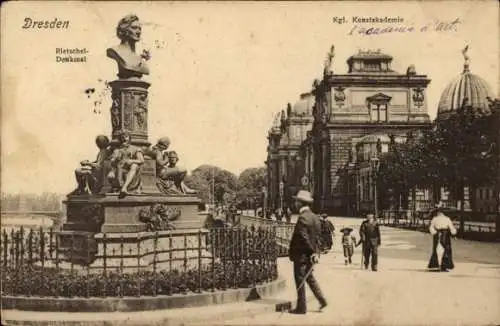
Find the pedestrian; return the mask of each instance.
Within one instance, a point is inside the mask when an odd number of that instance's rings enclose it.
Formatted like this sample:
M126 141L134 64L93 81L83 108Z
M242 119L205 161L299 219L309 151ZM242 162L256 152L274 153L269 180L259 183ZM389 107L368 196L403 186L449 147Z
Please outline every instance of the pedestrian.
M309 192L301 189L294 198L296 207L299 212L299 216L295 226L289 248L289 259L293 262L295 283L297 291L297 303L296 308L290 312L296 314L306 314L307 310L304 282L308 284L311 290L320 304L320 311L327 306L327 302L321 291L317 282L313 274L313 266L319 262L321 227L320 218L312 212L310 206L313 202L313 198Z
M451 236L456 235L457 231L449 217L444 214L442 204L440 203L435 207L431 213L432 219L428 230L433 237L433 247L431 256L428 265L428 269L437 269L441 271L446 272L453 269L454 265L452 255Z
M321 251L322 253L326 253L332 249L333 243L333 237L335 229L334 225L333 224L329 219L328 221L328 216L326 213L322 213L321 216Z
M352 259L354 252L354 246L356 243L356 238L355 236L351 234L353 230L352 228L344 228L339 231L343 233L342 241L343 249L343 250L345 261L345 265L352 264Z
M381 238L379 226L375 219L374 214L367 214L367 219L361 224L360 231L360 235L364 260L364 268L367 269L370 263L370 257L371 259L371 267L372 271L377 271L378 259L378 248L381 244Z

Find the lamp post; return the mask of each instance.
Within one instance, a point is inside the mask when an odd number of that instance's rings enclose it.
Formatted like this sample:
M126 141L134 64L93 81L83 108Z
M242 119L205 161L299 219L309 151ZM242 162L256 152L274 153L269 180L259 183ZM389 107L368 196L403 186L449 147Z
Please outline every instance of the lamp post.
M377 184L378 174L380 165L380 161L378 157L374 157L370 160L374 184L374 210L375 218L378 218L378 203Z
M284 199L284 182L282 181L280 181L279 185L280 203L280 213L279 211L280 217L281 217L283 213Z
M263 199L262 209L263 213L263 217L266 218L267 216L267 198L268 196L267 189L264 185L264 187L262 187Z

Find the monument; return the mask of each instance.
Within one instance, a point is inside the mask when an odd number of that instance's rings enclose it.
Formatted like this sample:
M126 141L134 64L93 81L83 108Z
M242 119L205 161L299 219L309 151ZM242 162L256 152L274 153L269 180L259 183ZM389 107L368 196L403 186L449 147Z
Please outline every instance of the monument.
M198 214L198 205L201 201L196 195L196 191L191 189L184 184L183 180L186 175L186 170L176 164L180 156L174 151L168 151L171 139L162 136L153 147L148 140L148 100L150 83L141 78L150 73L147 63L150 58L149 51L144 51L140 56L136 52L136 43L140 40L142 28L139 18L135 15L127 15L119 21L116 30L116 36L121 40L120 44L107 50L107 56L117 62L118 72L118 79L110 82L112 102L111 109L111 141L106 135L97 135L96 144L99 150L96 160L92 162L87 160L80 162L80 167L75 170L77 189L69 194L65 203L67 207L67 220L58 234L60 253L65 260L98 269L120 259L120 264L137 269L138 264L146 268L152 263L152 237L172 237L172 233L180 234L200 229L203 225L203 216ZM126 243L127 258L123 257L123 242Z

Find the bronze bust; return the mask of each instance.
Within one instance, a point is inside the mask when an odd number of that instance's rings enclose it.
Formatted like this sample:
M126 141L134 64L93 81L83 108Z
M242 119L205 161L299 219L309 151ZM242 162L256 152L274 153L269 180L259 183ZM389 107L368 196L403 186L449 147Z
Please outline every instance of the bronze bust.
M133 77L140 78L144 75L149 75L149 69L146 62L149 58L149 53L145 50L142 55L136 55L136 44L140 39L142 30L142 26L137 15L127 15L119 21L116 31L117 37L121 40L120 44L112 48L107 48L107 56L117 62L118 66L118 77L124 79Z

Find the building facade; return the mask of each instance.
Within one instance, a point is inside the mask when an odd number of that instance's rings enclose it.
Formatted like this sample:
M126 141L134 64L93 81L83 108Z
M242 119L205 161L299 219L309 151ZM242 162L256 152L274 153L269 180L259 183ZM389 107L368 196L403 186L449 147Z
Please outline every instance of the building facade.
M393 58L378 51L361 51L347 59L347 74L335 74L330 70L331 62L325 64L323 79L314 81L311 93L301 95L301 99L293 108L289 107L291 114L286 116L282 112L280 123L275 122L269 133L268 161L268 175L269 203L272 208L276 203L275 195L279 194L279 181L284 182L288 197L301 187L306 187L312 192L315 199L314 207L316 211L323 211L338 215L355 215L369 206L373 207L374 198L370 168L371 157L387 151L391 137L404 140L408 132L430 127L431 123L427 111L427 101L426 90L430 81L426 75L417 74L414 66L409 66L405 74L396 73L391 67ZM300 118L296 117L295 107L308 107Z
M338 215L355 215L365 211L373 211L375 199L371 159L387 151L391 137L404 140L408 134L431 126L427 110L427 99L426 90L430 80L426 75L418 74L412 64L403 75L391 69L393 57L378 51L361 51L347 59L348 72L344 74L326 73L321 81L315 83L313 92L316 99L313 113L314 121L310 136L304 144L305 160L309 162L310 170L305 171L311 178L316 210Z
M314 206L315 211L337 215L358 216L364 213L385 210L409 210L426 211L438 198L454 208L458 205L446 189L410 189L397 198L391 193L375 193L382 190L376 188L377 164L392 147L418 136L419 132L434 127L428 115L427 90L430 80L426 75L417 73L415 65L409 65L405 73L398 73L392 69L392 56L377 51L360 51L347 59L347 73L338 74L331 71L331 60L333 53L329 54L321 80L315 80L311 91L301 95L301 99L293 107L289 105L287 111L282 111L269 132L268 158L267 162L269 195L268 204L270 208L281 207L284 197L285 203L302 187L311 191L315 199ZM463 71L444 88L439 102L436 123L450 116L465 102L482 111L488 111L488 97L494 98L488 85L482 78L471 73L467 57L464 51L465 62ZM495 198L492 187L485 186L477 189L464 189L464 209L491 213L495 206ZM280 183L284 184L284 189L280 194Z
M266 162L267 170L267 207L273 210L280 208L284 208L291 207L291 196L295 194L301 187L301 179L304 175L304 169L303 158L300 154L300 149L302 144L306 138L308 132L312 127L313 118L312 111L314 100L313 94L309 93L300 94L300 99L293 106L289 103L286 110L283 110L276 115L273 125L268 134L268 154Z

